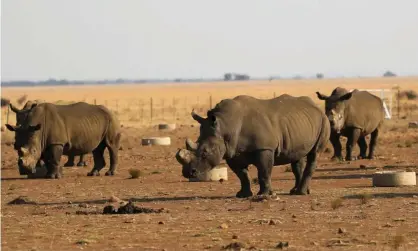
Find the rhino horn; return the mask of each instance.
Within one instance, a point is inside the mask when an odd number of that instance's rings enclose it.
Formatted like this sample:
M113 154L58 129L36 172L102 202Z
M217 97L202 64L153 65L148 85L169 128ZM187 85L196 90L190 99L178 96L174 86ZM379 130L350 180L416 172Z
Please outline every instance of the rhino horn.
M23 147L20 148L22 149L20 149L24 156L25 155L29 152L29 150Z
M189 150L183 149L179 149L179 150L176 155L176 158L179 163L183 165L187 165L191 162L192 158L192 154Z
M197 143L194 142L188 138L186 140L186 149L190 151L196 151L197 149Z
M9 103L10 108L13 112L18 113L22 111L16 107L11 103Z
M201 124L206 120L194 112L194 108L191 113L192 116L194 120L195 120Z

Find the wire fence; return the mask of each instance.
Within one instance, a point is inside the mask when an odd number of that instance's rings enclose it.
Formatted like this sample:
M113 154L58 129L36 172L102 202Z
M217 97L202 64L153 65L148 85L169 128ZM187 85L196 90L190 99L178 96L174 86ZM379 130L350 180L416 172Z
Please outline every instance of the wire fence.
M194 123L190 113L193 109L198 113L205 117L207 110L212 108L223 99L232 97L210 96L202 96L165 99L159 99L151 97L147 99L98 99L100 98L79 100L90 104L103 105L112 111L122 123L129 123L141 125L150 125L160 123L169 123L190 124ZM389 95L383 99L392 112L391 117L396 118L408 117L417 112L417 106L416 102L412 103L398 98L397 92L392 92L393 97L389 99ZM2 124L9 123L15 123L15 115L7 105L7 109L2 109ZM58 100L51 102L57 104L68 104L78 102L76 101L71 101ZM258 97L264 99L276 97L276 93L272 93L270 97L266 96ZM314 99L319 106L324 107L324 102Z

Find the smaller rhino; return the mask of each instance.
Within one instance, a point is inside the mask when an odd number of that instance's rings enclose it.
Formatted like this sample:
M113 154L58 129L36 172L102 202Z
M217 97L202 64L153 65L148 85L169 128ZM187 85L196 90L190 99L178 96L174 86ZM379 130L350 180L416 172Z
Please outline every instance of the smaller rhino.
M18 126L22 124L26 118L28 114L28 112L32 107L45 102L42 100L28 100L22 109L20 111L18 108L11 104L10 105L11 110L16 113L16 125ZM68 155L68 159L66 163L65 162L64 167L71 167L75 166L75 155L71 153L69 154ZM84 166L88 166L87 165L84 159L84 154L80 154L79 157L79 161L76 165L80 167ZM37 166L42 166L41 164L42 156L41 159L38 161Z
M347 137L346 152L346 161L355 160L356 158L352 156L352 151L356 143L359 145L360 150L359 159L373 159L378 137L385 118L383 107L383 101L378 97L366 91L360 91L356 89L349 93L345 88L337 87L333 91L329 97L316 91L318 99L325 101L325 112L330 122L331 130L330 140L334 149L334 155L331 159L336 159L343 160L342 153L342 147L340 141L340 136ZM365 137L371 133L369 154L367 156L367 143Z

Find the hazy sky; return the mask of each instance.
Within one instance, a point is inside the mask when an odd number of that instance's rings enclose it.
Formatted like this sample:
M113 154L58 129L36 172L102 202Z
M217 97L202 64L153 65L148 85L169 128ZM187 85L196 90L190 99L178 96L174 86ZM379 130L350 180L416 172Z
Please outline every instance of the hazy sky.
M330 75L348 76L353 75L381 75L386 69L402 75L418 75L418 1L414 0L265 0L261 1L237 0L61 0L2 0L1 19L1 80L38 80L50 78L83 79L208 77L220 77L226 72L247 73L252 76L267 76L272 75L291 76L296 74L311 75L320 72Z

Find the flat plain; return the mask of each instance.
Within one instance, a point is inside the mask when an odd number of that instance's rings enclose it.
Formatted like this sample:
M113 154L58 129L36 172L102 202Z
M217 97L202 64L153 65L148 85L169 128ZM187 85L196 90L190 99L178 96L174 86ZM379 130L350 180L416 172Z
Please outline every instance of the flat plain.
M372 173L384 170L418 170L418 129L408 128L408 122L418 120L418 99L397 99L397 91L418 91L418 77L392 78L367 78L339 79L193 83L148 84L109 86L83 86L2 88L2 96L21 108L17 100L23 96L31 100L36 99L62 104L80 101L106 105L117 115L123 125L122 148L119 152L119 166L114 177L104 176L105 168L100 177L86 177L93 164L92 154L87 155L88 167L64 167L64 177L58 180L30 179L19 175L17 168L17 155L13 148L13 133L2 130L1 153L1 241L3 250L219 250L227 249L236 250L242 247L248 250L276 250L277 245L289 250L418 250L418 187L372 187ZM228 180L223 182L190 182L181 176L181 167L175 159L176 150L183 147L186 137L197 139L199 127L189 114L194 109L202 115L222 99L244 94L262 98L271 98L285 93L297 96L307 95L323 107L315 95L316 90L329 95L336 86L352 89L393 89L392 119L387 120L376 149L377 159L337 162L331 161L332 147L320 156L311 186L312 194L305 196L289 196L289 191L295 182L288 165L274 167L272 181L279 198L258 201L234 198L239 186L239 179L228 168ZM164 208L165 212L118 215L101 214L111 197L133 201L137 206L157 209ZM151 136L171 136L171 146L141 146L141 138ZM2 123L15 123L14 114L2 107ZM176 123L178 129L166 132L157 130L158 123ZM34 204L9 205L8 202L23 196ZM129 169L137 169L141 171L137 179L130 178ZM256 169L252 166L249 171L252 178L256 178ZM252 184L253 193L258 192L258 184Z

